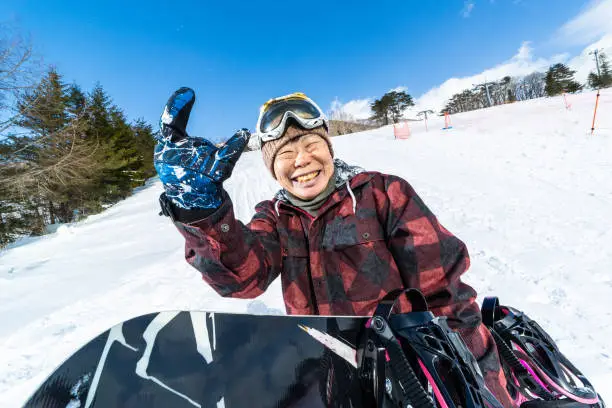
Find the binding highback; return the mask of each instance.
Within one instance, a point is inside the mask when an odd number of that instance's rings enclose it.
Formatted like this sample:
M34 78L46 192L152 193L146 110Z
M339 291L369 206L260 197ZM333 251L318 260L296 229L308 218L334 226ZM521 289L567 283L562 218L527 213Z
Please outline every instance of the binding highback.
M593 386L579 370L562 354L553 340L541 327L522 312L507 306L501 306L497 297L486 297L483 303L482 310L483 322L490 330L498 348L502 365L508 381L508 390L518 405L533 406L529 401L546 401L565 402L573 402L587 406L605 406Z
M502 406L486 388L483 377L475 359L461 338L447 325L445 317L436 317L429 311L424 297L417 289L391 291L381 302L369 322L360 361L361 376L369 385L371 396L377 407L396 406L461 408L478 408L483 407L502 408ZM407 296L412 306L412 312L403 314L391 314L397 300L402 295Z

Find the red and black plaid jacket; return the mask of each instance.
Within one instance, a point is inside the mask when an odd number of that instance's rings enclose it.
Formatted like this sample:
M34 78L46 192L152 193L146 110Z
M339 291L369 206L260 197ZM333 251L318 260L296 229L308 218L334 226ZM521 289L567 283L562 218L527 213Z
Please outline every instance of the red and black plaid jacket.
M332 194L314 217L284 201L275 200L260 202L252 219L246 226L235 218L231 201L228 197L222 207L210 216L188 224L175 223L186 240L186 260L202 273L203 279L223 297L257 298L280 274L287 314L355 315L367 316L372 314L379 300L391 290L399 288L417 288L424 294L433 314L447 316L450 326L458 330L477 359L490 389L505 406L511 406L510 398L505 390L505 380L491 335L482 323L479 308L475 302L476 292L459 278L469 268L469 257L465 244L442 226L409 184L399 177L373 172L362 172L354 176ZM410 312L410 304L403 298L400 307L402 312Z

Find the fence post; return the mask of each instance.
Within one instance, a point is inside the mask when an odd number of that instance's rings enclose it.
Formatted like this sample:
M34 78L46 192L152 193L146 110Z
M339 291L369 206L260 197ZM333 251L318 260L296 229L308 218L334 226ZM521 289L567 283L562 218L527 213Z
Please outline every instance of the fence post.
M600 91L599 88L596 97L596 103L595 105L593 118L591 131L591 135L593 135L595 127L596 113L597 113L598 103L600 96Z
M442 129L444 130L451 129L452 127L450 116L450 114L446 111L445 113L444 111L445 121L445 127Z
M570 110L571 108L571 104L568 102L567 95L564 91L563 94L563 96L566 110Z

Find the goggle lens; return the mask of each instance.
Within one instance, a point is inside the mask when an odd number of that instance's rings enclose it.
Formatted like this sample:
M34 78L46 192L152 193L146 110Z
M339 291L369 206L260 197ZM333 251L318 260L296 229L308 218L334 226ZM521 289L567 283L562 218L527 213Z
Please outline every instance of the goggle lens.
M315 106L305 99L286 99L273 104L264 112L261 122L259 131L263 133L268 132L279 126L286 112L290 111L297 116L303 119L314 119L318 118L322 115Z

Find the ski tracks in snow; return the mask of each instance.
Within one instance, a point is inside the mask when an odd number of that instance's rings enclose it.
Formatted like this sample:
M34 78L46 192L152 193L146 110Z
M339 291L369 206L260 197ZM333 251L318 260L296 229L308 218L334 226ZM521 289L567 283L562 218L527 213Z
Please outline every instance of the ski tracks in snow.
M336 157L368 169L399 175L409 181L445 226L468 244L472 263L464 279L477 289L480 299L491 294L533 317L551 334L565 354L589 377L605 399L612 400L612 352L610 342L612 338L612 213L610 205L612 198L612 134L599 131L592 138L588 133L592 112L593 92L572 96L572 112L565 111L560 98L545 98L453 116L453 130L441 130L443 118L431 117L427 134L419 123L410 125L414 134L410 140L394 140L391 127L333 138ZM159 217L158 196L162 190L157 179L128 199L77 224L61 226L54 234L25 241L0 255L0 386L0 407L19 407L46 375L83 344L121 320L154 311L184 309L278 314L284 311L279 279L257 301L222 298L201 281L199 273L184 261L183 239L166 217ZM248 223L258 202L272 197L279 187L262 163L260 151L244 153L226 184L237 218ZM600 103L600 112L612 112L612 91L604 90ZM598 127L612 130L612 115L598 117Z

